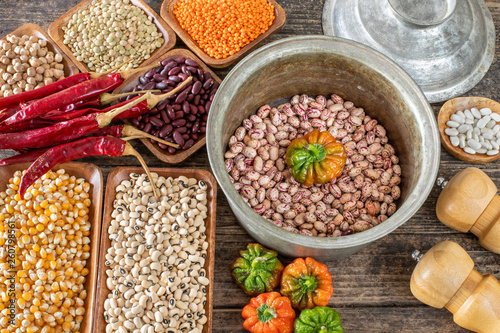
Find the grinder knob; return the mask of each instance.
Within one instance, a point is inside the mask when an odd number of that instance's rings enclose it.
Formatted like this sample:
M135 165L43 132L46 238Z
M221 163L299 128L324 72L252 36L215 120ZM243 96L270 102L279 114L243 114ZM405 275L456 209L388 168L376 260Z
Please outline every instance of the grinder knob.
M483 275L474 269L474 263L465 250L456 243L449 241L444 241L431 248L420 260L413 272L410 285L412 294L423 303L438 308L445 308L452 312L455 323L464 328L477 332L491 333L500 332L500 282L491 275Z
M484 172L477 168L470 167L458 172L448 183L439 196L436 206L436 213L439 220L450 228L463 232L471 232L477 236L481 245L491 251L500 254L500 217L500 196L497 195L497 188L493 182Z

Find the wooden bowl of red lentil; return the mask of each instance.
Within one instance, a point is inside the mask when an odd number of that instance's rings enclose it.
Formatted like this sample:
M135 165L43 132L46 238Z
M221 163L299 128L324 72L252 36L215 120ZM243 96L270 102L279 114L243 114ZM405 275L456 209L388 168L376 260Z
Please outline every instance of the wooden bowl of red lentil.
M260 34L257 34L255 38L249 41L245 41L236 48L230 50L233 54L226 57L220 58L213 57L206 51L210 49L201 47L198 41L208 39L211 37L200 39L201 37L194 38L189 32L183 29L175 13L176 5L184 0L165 0L161 7L160 15L192 51L206 64L212 67L219 68L223 68L228 66L236 61L246 54L258 44L262 41L281 28L285 24L286 18L285 10L274 0L268 0L268 5L272 7L274 12L274 19L266 31ZM252 26L245 26L240 29L240 33L246 36L251 36L255 30ZM236 39L238 32L231 32L236 28L240 28L231 26L227 27L223 26L224 22L221 22L222 28L227 30L219 33L226 34L229 30ZM226 7L231 7L222 5L218 1L219 15L232 15L228 12L224 13ZM189 12L189 16L196 12L195 10L185 6L183 9ZM198 29L200 33L207 28L201 25ZM207 13L206 9L202 8L200 12ZM244 31L242 29L249 29L253 32ZM204 16L202 21L206 19Z

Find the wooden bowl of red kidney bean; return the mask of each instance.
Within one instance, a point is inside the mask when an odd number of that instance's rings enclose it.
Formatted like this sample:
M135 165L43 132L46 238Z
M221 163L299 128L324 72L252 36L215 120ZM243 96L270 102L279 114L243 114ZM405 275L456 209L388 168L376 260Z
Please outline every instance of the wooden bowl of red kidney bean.
M185 49L174 49L159 57L161 61L159 66L144 72L140 72L126 80L122 85L116 89L115 93L121 92L154 89L161 90L161 93L165 93L173 89L189 77L193 77L192 81L184 90L161 102L148 113L140 117L129 120L132 125L146 132L161 138L167 141L179 144L181 148L177 149L153 141L149 139L142 139L143 144L158 158L165 163L174 164L180 163L189 157L206 143L206 123L211 103L221 81L204 63L191 52Z

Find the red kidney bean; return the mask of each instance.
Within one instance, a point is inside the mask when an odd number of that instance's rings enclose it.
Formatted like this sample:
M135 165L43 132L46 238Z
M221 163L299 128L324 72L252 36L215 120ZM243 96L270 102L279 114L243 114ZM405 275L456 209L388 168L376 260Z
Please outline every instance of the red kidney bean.
M141 130L149 134L151 132L152 128L152 124L148 122L149 123L145 124L144 128Z
M153 80L157 82L161 82L167 79L168 77L164 75L160 74L156 74L153 76Z
M176 118L176 114L174 110L172 109L174 108L167 108L167 114L170 119L174 119Z
M208 101L205 105L205 110L209 110L208 111L210 110L211 102L212 101Z
M162 81L156 84L155 87L157 89L163 90L167 88L168 87L168 83L165 79L165 81Z
M199 81L198 81L194 83L191 89L191 92L196 95L197 94L199 93L202 87L202 83Z
M144 76L146 79L150 79L154 76L155 72L153 68L152 70L150 70L144 74Z
M185 101L182 104L182 109L185 114L188 113L190 113L190 106L189 102Z
M143 86L142 90L150 90L155 88L156 84L156 83L152 81L148 83Z
M194 133L198 132L199 128L199 123L197 122L195 122L192 128L192 130Z
M133 118L129 120L131 121L130 122L136 127L140 126L138 125L140 124L138 119L137 118Z
M175 76L181 72L181 68L179 67L175 67L171 69L168 73L169 76Z
M176 127L180 127L185 125L186 124L186 120L181 118L182 119L177 119L173 121L172 120L172 125Z
M181 64L185 63L186 58L184 57L179 57L174 60L179 64Z
M187 93L188 92L184 91L182 92L176 97L175 101L176 105L178 103L182 103L187 97Z
M178 149L173 148L175 147L168 146L167 150L169 154L170 153L171 154L175 154L177 150Z
M181 82L182 80L179 76L173 75L172 75L168 77L168 80L177 83ZM176 69L175 67L174 69Z
M182 107L181 106L180 104L175 104L172 106L174 111L180 111Z
M173 119L177 119L185 117L184 116L184 112L182 111L176 111L175 114L175 118Z
M190 112L192 115L196 115L198 112L198 107L194 105L190 104Z
M190 75L182 73L179 73L178 76L182 81L186 80Z
M164 59L160 62L162 66L165 66L173 60L173 58L169 57Z
M170 124L166 124L168 125L164 125L158 133L161 138L165 138L166 136L172 132L173 128L174 127Z
M175 87L177 84L177 82L169 79L166 81L169 86Z
M144 76L140 76L139 78L139 82L143 85L149 82L149 80Z
M186 134L188 131L187 127L183 126L184 127L179 127L174 130L181 134Z
M201 133L205 133L206 132L206 128L207 127L204 126L200 127L199 132Z
M203 89L205 89L206 90L210 88L213 83L213 79L211 78L207 80L203 83Z
M198 108L198 112L201 114L205 114L206 110L205 109L202 105L199 105Z
M195 61L191 59L185 59L184 63L189 66L195 67L199 67L199 64Z
M173 137L175 141L175 142L181 146L183 146L185 142L184 137L183 139L182 134L177 131L173 131Z
M187 120L190 122L194 122L197 118L195 115L191 114L187 116Z
M164 124L162 120L159 119L154 117L150 117L149 122L150 120L150 123L156 127L160 127Z
M194 105L197 106L199 105L201 97L200 95L195 95L193 102Z

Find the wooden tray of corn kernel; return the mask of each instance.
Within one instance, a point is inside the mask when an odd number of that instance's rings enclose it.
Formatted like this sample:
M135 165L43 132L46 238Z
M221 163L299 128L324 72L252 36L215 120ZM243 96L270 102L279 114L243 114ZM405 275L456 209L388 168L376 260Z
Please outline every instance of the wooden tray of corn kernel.
M87 296L84 302L85 313L84 313L80 331L82 333L91 333L96 312L95 300L97 291L96 287L98 266L98 258L101 230L101 222L103 195L103 177L99 168L93 164L77 162L71 162L58 165L51 170L56 171L60 169L65 169L66 173L77 178L84 178L91 186L89 193L92 204L91 203L89 214L89 220L91 224L90 235L90 256L87 260L86 268L89 269L89 273L86 277L84 287L87 292ZM17 170L23 170L29 167L29 163L18 164L7 166L0 166L0 192L5 192L7 182ZM20 226L17 222L16 228Z

